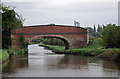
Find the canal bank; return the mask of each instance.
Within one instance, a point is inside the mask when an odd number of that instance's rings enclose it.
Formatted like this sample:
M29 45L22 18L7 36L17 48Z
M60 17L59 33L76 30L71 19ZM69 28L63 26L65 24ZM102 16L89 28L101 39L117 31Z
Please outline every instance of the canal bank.
M21 49L15 49L12 48L8 49L4 49L0 50L1 58L0 59L1 59L0 63L2 63L9 59L11 57L16 55L20 55L27 54L28 53L28 49L27 48Z
M77 55L90 56L94 56L107 59L120 61L120 49L116 48L111 48L105 49L100 47L100 45L95 44L97 45L90 45L84 48L75 49L71 49L65 50L65 47L63 46L49 45L45 45L43 44L38 46L42 46L53 51L54 52L58 54L62 54Z

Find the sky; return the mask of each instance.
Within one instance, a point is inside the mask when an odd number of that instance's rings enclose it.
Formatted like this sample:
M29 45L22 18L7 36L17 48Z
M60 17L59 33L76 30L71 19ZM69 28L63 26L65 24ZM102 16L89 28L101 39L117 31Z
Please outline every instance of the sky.
M26 0L5 0L1 2L3 2L3 5L10 6L16 6L16 7L15 11L25 19L24 24L24 26L37 25L44 25L54 23L52 24L61 25L69 25L73 26L74 25L74 21L76 21L80 22L80 25L84 27L89 26L93 27L94 25L98 25L98 24L102 25L103 24L107 24L111 23L114 24L118 24L118 0L89 0L89 3L88 0L54 0L28 0L30 1Z

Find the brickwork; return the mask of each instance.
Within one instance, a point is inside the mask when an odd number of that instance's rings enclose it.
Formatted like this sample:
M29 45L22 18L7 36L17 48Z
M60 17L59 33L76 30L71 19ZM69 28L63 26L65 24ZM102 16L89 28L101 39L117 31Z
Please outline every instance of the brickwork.
M15 35L11 35L12 37L13 38L14 38L12 46L14 46L12 47L19 49L17 48L22 48L22 47L21 43L19 39L20 39L21 35L24 35L25 39L25 41L29 41L29 42L33 39L39 37L55 37L60 39L64 41L65 43L66 48L68 49L68 48L70 49L83 47L87 46L88 38L88 30L80 27L70 26L66 26L52 25L54 26L48 25L43 25L39 26L31 26L17 29L16 32L16 34Z

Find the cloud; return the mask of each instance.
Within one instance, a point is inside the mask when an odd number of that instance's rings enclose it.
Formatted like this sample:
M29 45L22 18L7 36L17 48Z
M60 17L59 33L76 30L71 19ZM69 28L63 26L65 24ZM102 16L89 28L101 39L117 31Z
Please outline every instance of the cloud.
M6 0L2 0L2 2L58 2L58 0ZM70 1L71 2L118 2L120 0L63 0L61 1L66 1L66 2ZM59 0L60 1L62 0Z
M78 21L80 22L82 26L91 26L95 24L101 24L116 23L117 25L117 21L118 17L117 14L118 12L117 2L71 2L67 3L67 2L63 4L61 1L61 4L58 4L54 2L54 4L51 2L19 2L5 2L4 5L16 6L16 11L26 19L24 23L24 25L28 25L41 24L55 23L56 24L64 24L73 25L73 21Z

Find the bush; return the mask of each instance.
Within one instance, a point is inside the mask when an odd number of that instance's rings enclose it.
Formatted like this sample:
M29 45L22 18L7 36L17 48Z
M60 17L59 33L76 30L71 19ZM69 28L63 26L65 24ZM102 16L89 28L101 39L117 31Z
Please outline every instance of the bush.
M109 59L120 59L119 56L120 58L120 49L115 48L113 49L105 49L105 51L98 56Z
M106 26L104 26L102 33L102 39L104 43L104 45L108 48L115 48L120 47L120 44L118 44L120 39L119 35L120 37L120 34L119 29L120 31L119 27L120 28L119 26L118 28L115 24L111 25L113 24L109 24Z
M6 60L9 56L10 55L3 50L0 50L0 63Z

